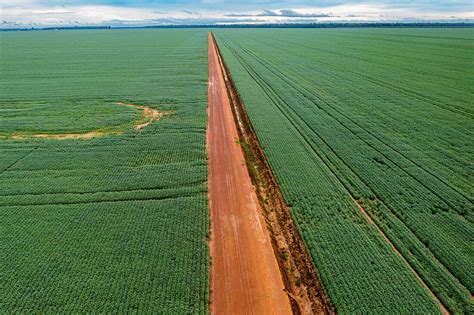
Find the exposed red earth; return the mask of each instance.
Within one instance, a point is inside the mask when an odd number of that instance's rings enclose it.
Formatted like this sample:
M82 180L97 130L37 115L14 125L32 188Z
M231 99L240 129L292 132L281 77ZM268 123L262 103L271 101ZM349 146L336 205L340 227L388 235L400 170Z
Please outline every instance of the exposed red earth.
M209 160L209 203L211 215L211 236L210 240L211 264L211 296L210 311L214 314L291 314L291 308L271 242L264 218L245 163L244 156L238 143L238 132L232 115L232 111L216 48L211 33L208 34L208 52L209 68L207 149Z
M88 140L99 137L111 135L123 134L126 130L99 130L101 129L82 133L43 133L16 133L11 135L11 139L20 140L32 138L40 138L61 140L76 139ZM150 124L158 121L161 117L167 113L153 108L141 105L132 104L121 102L114 103L118 105L123 105L141 110L142 112L142 117L135 122L135 130L139 130L144 128ZM0 140L2 138L7 138L7 136L0 136Z

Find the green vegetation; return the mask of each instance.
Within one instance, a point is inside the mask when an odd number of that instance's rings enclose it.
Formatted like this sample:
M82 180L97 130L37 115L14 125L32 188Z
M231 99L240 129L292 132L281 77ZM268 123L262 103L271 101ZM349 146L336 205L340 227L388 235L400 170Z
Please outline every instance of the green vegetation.
M52 134L74 132L86 132L98 129L116 129L132 127L134 121L141 117L140 110L127 106L104 101L76 99L78 100L66 100L59 102L56 100L16 101L6 100L0 100L0 113L2 121L0 128L0 137L7 137L19 133L25 133L29 134L40 133Z
M79 313L206 313L209 293L207 170L205 143L207 92L207 34L205 30L85 30L0 33L0 312ZM216 39L303 238L338 313L440 313L438 305L416 274L451 313L472 313L474 285L474 209L473 204L474 62L474 29L216 29ZM85 133L92 131L106 132L99 137L90 139L14 138L18 134L44 134ZM142 117L142 110L124 104L141 105L170 113L140 130L133 128ZM239 142L245 152L250 151L247 143ZM251 157L247 162L252 170L255 163ZM278 253L286 260L287 252Z
M208 255L207 164L205 144L207 93L207 32L200 30L95 30L91 31L29 32L1 33L0 135L22 132L35 133L85 132L97 129L122 129L124 133L85 140L19 139L0 138L0 313L41 313L207 313L209 260ZM118 102L138 104L161 110L170 111L168 115L140 130L133 129L133 122L141 117L140 109L114 104Z
M472 171L474 100L473 29L342 29L320 30L254 30L219 30L215 32L217 41L288 204L292 207L293 216L337 311L341 313L438 313L439 309L432 297L415 276L414 270L449 311L456 313L470 313L474 307L471 298L474 288L473 175ZM403 261L382 234L386 236L409 264ZM366 218L359 207L364 208L374 223Z

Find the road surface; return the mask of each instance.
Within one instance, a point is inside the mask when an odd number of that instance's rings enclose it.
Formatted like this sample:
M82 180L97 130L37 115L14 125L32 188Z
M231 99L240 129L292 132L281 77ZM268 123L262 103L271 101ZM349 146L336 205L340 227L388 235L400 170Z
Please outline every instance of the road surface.
M292 314L288 297L284 290L284 285L265 222L247 170L243 154L237 141L238 135L218 56L211 33L208 34L209 88L207 147L209 162L209 200L211 215L211 231L210 250L212 259L211 270L211 300L210 309L212 314Z

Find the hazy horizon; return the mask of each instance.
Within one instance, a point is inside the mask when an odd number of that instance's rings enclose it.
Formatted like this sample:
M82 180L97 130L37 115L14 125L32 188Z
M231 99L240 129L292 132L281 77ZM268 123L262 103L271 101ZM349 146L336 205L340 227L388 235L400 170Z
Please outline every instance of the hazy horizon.
M457 0L453 1L409 1L405 0L391 1L343 1L333 0L311 1L298 0L276 1L251 1L243 0L230 3L219 0L205 0L147 1L108 0L86 1L77 0L69 1L13 0L1 5L1 28L16 27L76 26L88 25L136 26L147 25L183 25L249 23L253 24L270 23L365 22L418 22L429 21L452 22L474 22L474 6L472 1Z

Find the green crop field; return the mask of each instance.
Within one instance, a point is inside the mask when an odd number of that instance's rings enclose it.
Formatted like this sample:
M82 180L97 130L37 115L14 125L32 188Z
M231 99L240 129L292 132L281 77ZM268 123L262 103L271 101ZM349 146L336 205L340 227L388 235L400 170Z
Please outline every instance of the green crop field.
M0 313L162 313L169 314L208 313L210 284L209 231L206 142L208 62L206 29L132 29L124 30L95 30L0 32ZM451 314L474 313L474 194L473 141L474 131L474 28L345 28L337 29L217 29L212 31L298 228L336 312L343 314L440 314L439 301Z
M95 30L91 31L23 32L1 33L0 84L0 313L206 313L208 304L209 260L208 256L207 163L205 147L207 92L207 35L205 31L187 30ZM167 113L161 119L138 131L135 126L142 116L142 110L116 103L141 105ZM87 133L91 131L107 132L88 140L37 138L33 134Z
M267 156L322 280L337 311L341 313L438 313L439 309L429 290L453 313L471 313L473 309L474 269L473 155L474 115L474 33L472 29L399 29L267 30L215 30L216 39ZM424 288L416 273L429 288Z

